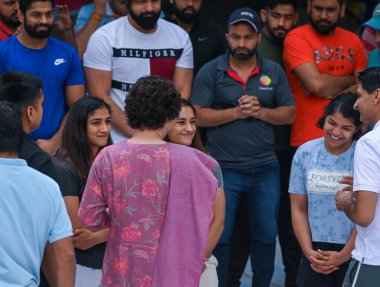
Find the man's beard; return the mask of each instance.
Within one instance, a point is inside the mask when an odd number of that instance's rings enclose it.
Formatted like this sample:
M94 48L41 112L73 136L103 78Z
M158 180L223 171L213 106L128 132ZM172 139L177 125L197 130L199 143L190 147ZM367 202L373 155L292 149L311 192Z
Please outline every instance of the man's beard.
M8 18L2 17L0 17L1 21L8 27L16 29L20 24L20 23L16 16L17 16L17 12L15 12L15 13L11 15L12 16Z
M333 23L329 21L324 20L316 21L316 22L312 20L310 16L309 15L311 25L319 34L324 35L329 35L334 31L337 26L339 22L339 19L337 22ZM319 24L323 22L328 23L328 25L324 25L322 26Z
M240 48L231 49L231 47L229 47L229 51L233 58L237 60L244 61L251 59L256 53L257 48L257 44L251 49L245 48L245 49L247 52L243 54L242 53L238 53L238 49Z
M132 9L129 9L129 14L134 21L142 28L146 30L151 30L155 28L158 20L160 16L160 11L158 12L141 13L140 15L135 14ZM148 14L152 15L149 17L145 16Z
M25 17L24 27L27 33L33 38L41 39L45 39L50 36L51 33L53 28L53 25L43 24L34 25L34 26L28 24L28 23ZM45 26L48 28L47 30L37 31L37 27L38 28L44 26Z
M173 12L177 19L186 24L190 24L195 22L198 18L199 14L193 7L189 7L189 6L181 10L179 9L178 8L174 2L172 8L173 8ZM187 10L191 10L192 12L193 13L188 13L184 12Z
M286 29L275 28L277 29L272 29L267 25L266 24L266 29L275 42L282 43L285 37L289 31L284 30ZM282 30L284 33L280 35L276 34L276 30Z

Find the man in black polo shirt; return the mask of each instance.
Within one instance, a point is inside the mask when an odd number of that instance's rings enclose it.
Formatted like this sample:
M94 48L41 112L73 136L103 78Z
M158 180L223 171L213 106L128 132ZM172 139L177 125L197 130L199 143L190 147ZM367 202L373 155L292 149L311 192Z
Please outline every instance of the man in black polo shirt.
M275 243L277 231L277 219L280 193L279 178L279 165L273 148L274 136L272 125L289 124L294 120L294 101L284 71L278 64L260 57L255 53L260 39L261 21L257 13L249 8L242 8L234 11L229 18L228 23L229 27L226 36L230 51L207 64L199 72L195 79L191 101L197 107L197 125L207 127L207 147L211 154L221 165L225 184L226 202L226 213L225 228L214 253L219 262L218 271L220 286L226 286L229 255L229 244L234 225L236 208L242 195L245 195L245 207L249 218L250 250L253 275L253 287L269 286L274 269Z
M226 42L221 32L218 27L206 20L199 17L200 13L199 13L202 6L202 0L194 0L190 1L186 0L170 0L170 8L169 15L165 19L180 26L182 28L189 34L193 47L194 67L193 71L195 76L203 65L222 54L226 51Z
M38 128L41 122L43 111L42 104L44 97L42 90L42 83L38 78L31 74L18 72L5 72L0 77L0 100L4 100L12 103L15 108L19 113L22 121L23 129L23 138L19 154L19 158L26 160L27 164L31 167L55 180L56 176L55 167L49 155L39 147L29 135L30 132ZM55 259L51 245L47 243L42 263L42 268L46 276L50 278L49 281L52 282L56 273L54 270L55 266ZM49 286L42 273L40 286Z
M5 72L0 77L0 100L5 100L13 104L20 114L22 121L24 133L19 157L26 160L28 165L33 168L56 180L55 167L49 155L41 149L29 135L29 133L39 127L43 115L42 103L44 99L44 95L42 93L42 83L38 78L31 74L16 72Z
M290 125L274 125L275 138L274 147L280 166L280 182L281 190L278 225L278 238L280 244L285 273L285 287L296 287L296 276L302 252L294 233L291 221L290 200L288 190L291 165L293 156L295 149L290 147ZM296 0L265 0L265 8L260 10L260 15L264 25L261 34L261 39L257 51L261 56L276 62L285 68L282 57L283 53L283 41L288 32L295 26L298 17ZM233 287L240 286L240 278L244 271L249 255L249 235L246 231L248 228L248 219L243 208L243 199L237 208L236 221L240 224L235 224L235 229L231 241L230 251L229 278L229 287Z

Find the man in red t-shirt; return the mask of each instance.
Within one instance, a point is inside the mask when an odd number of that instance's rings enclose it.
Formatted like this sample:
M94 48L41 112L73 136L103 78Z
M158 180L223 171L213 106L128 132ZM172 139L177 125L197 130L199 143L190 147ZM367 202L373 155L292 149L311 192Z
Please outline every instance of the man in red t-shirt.
M290 32L285 39L283 56L290 86L296 101L296 120L292 126L291 137L291 146L297 147L308 141L322 136L324 132L316 127L316 122L323 113L324 108L332 98L355 84L357 72L366 69L367 59L364 48L358 36L337 26L339 19L345 15L345 5L342 0L309 0L307 10L310 17L310 23L297 28Z
M19 0L0 0L0 41L6 39L12 35L16 30L19 25L19 22L17 16L17 12L19 8L18 1Z

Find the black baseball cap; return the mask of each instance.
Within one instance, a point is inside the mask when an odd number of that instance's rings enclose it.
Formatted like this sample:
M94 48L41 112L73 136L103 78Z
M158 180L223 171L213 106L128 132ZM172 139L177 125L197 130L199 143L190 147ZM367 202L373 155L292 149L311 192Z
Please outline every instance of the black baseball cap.
M232 25L242 21L244 21L248 23L253 27L255 31L259 33L261 31L262 27L262 22L257 12L252 9L248 7L243 7L245 8L241 8L234 10L228 19L228 25Z

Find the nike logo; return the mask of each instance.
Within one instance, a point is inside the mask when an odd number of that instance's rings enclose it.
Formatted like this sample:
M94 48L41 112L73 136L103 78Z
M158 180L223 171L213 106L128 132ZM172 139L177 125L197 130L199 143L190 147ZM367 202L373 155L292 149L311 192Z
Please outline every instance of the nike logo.
M207 37L202 37L204 38L200 37L199 36L198 41L201 42L205 41L209 38Z
M58 59L56 59L54 63L55 66L57 66L61 64L67 62L62 58Z

